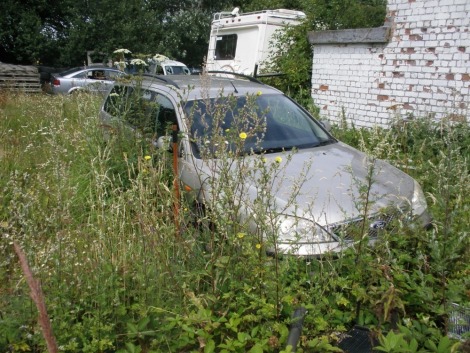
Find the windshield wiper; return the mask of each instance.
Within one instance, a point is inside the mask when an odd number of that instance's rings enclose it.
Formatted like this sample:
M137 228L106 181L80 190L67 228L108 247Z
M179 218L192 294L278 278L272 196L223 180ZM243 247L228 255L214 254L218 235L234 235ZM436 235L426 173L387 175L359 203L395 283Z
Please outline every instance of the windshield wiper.
M253 149L252 152L256 154L262 154L262 153L266 154L277 153L291 150L297 147L295 146L289 146L285 147L273 147L265 148Z
M336 140L331 138L328 139L324 141L322 141L316 144L312 145L312 147L318 147L328 145L336 142Z

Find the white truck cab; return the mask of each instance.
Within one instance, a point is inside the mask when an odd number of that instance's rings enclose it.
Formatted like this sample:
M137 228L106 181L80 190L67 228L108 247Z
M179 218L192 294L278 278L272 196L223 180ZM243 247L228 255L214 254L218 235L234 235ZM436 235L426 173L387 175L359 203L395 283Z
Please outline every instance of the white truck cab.
M212 22L206 66L208 71L213 70L229 71L251 75L255 73L255 64L262 68L263 62L268 58L271 48L270 43L273 39L273 35L275 31L289 25L297 25L306 17L305 13L299 11L283 9L257 11L243 14L239 14L239 9L235 8L232 12L220 12L214 14Z

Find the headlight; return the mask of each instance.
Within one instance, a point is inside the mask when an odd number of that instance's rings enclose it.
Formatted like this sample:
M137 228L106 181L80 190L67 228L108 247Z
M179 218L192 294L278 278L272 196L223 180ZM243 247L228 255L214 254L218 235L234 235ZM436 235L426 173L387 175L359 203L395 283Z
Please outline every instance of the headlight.
M278 241L284 243L320 243L333 241L331 235L317 225L315 222L305 219L288 216L282 216L278 224L279 237Z
M427 209L427 204L425 196L420 185L415 180L414 183L414 189L412 198L411 202L412 210L412 214L415 216L419 216L424 213Z

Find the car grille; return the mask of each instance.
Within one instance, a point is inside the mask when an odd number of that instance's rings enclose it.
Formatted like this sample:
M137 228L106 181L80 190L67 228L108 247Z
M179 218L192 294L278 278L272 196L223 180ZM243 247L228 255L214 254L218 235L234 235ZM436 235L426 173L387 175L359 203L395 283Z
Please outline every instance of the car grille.
M378 213L371 216L364 222L364 218L357 218L346 222L333 224L328 226L328 230L342 240L352 240L361 238L364 233L367 233L368 237L375 240L382 232L392 230L396 224L395 220L403 220L405 216L405 211L396 209L394 210L387 210L387 212Z

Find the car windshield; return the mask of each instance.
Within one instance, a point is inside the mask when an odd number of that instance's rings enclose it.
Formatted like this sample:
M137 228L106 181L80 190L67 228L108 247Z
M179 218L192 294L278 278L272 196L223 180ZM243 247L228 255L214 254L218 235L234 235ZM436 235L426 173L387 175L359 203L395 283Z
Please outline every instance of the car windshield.
M166 71L168 74L177 75L181 75L188 74L190 73L188 68L184 66L178 66L170 65L166 65L165 67Z
M235 151L239 154L264 153L273 153L288 150L310 148L336 142L320 125L298 105L286 96L279 94L259 94L252 96L234 96L192 101L186 102L185 111L190 125L190 136L196 157L200 158L202 151L210 151L213 155L215 146L226 146L230 151Z

